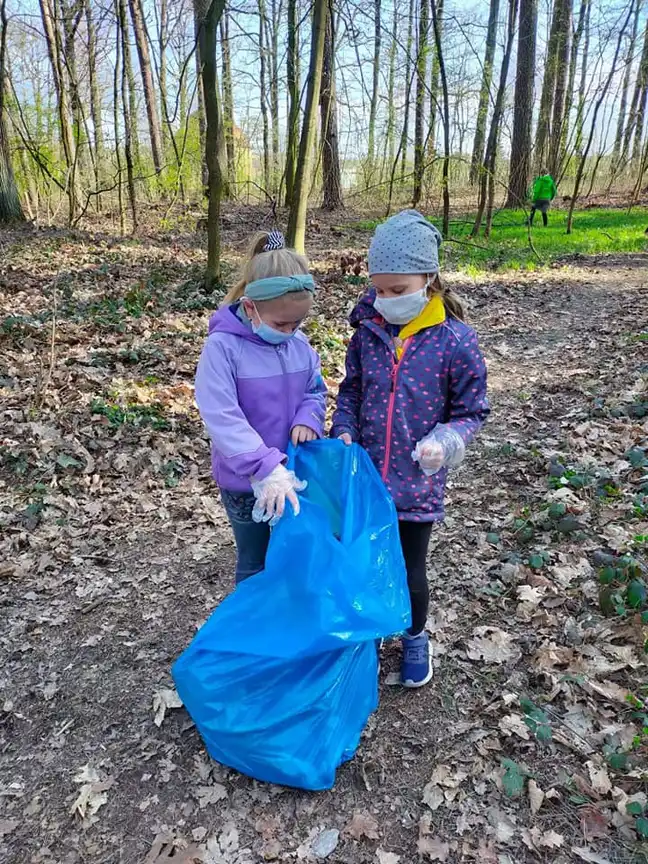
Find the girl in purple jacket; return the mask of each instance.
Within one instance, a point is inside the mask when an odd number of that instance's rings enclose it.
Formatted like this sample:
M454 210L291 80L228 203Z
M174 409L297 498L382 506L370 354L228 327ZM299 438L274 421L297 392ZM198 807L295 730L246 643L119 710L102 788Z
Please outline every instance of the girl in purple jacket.
M283 515L286 498L298 514L299 510L297 493L304 486L285 466L288 441L296 444L321 437L324 423L326 390L321 374L319 358L299 329L311 308L315 285L305 258L284 246L283 235L276 231L260 234L254 241L240 279L210 321L209 332L198 366L195 385L196 402L211 439L213 473L234 533L237 550L236 582L263 570L272 525Z
M351 323L355 330L346 357L346 376L340 387L332 434L348 443L356 440L368 451L395 501L412 605L412 627L403 639L402 683L408 687L421 687L432 678L432 659L425 627L429 601L426 561L432 525L444 518L444 495L447 471L461 462L465 449L487 417L486 368L473 330L465 324L461 301L438 279L440 234L419 212L408 210L396 215L377 228L369 250L368 265L372 288L352 312Z

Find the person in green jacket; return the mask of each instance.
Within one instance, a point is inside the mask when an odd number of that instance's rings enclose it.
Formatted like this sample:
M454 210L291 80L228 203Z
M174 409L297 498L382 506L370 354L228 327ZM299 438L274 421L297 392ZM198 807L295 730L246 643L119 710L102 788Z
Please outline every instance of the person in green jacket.
M542 169L539 175L534 181L531 194L532 205L528 224L533 225L534 218L536 211L540 211L542 215L543 224L546 228L548 224L548 211L552 201L555 197L557 193L557 188L554 179L549 173Z

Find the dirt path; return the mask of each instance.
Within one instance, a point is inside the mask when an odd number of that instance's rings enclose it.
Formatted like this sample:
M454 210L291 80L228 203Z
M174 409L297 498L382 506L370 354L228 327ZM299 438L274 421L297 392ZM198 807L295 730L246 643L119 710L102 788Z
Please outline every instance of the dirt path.
M451 486L448 524L437 532L430 561L437 674L434 685L415 695L383 683L398 659L393 646L385 650L381 705L354 760L340 770L334 791L313 795L259 784L209 762L185 710L169 708L158 727L152 705L170 686L169 665L230 587L234 547L208 476L207 447L191 404L190 383L206 314L175 268L191 268L194 252L174 243L112 250L95 239L40 241L36 250L11 240L3 280L3 316L19 309L33 318L3 329L2 418L0 608L0 860L9 864L120 864L194 860L181 851L194 843L204 861L224 864L308 860L312 839L325 828L341 831L331 862L405 864L418 860L504 864L515 861L631 861L635 835L624 797L642 792L643 739L621 687L637 687L645 677L642 628L631 618L603 619L598 609L595 565L602 549L645 555L646 518L632 509L642 473L623 459L630 448L647 446L647 423L634 408L646 401L647 342L635 339L648 323L647 263L644 259L471 283L455 278L467 297L489 361L493 419ZM356 291L331 274L321 307L341 315ZM518 697L529 696L551 728L551 741L538 741L525 723ZM66 313L65 285L44 294L59 261L75 256L67 291L83 314ZM171 275L163 287L167 305L154 319L147 276L152 267ZM549 480L551 459L589 478L581 489ZM604 753L626 750L638 734L629 775L606 765ZM132 405L165 407L137 413L137 424L110 410L126 392ZM91 308L93 298L124 295L124 285L141 292L126 306ZM546 523L550 503L564 503L572 524ZM55 362L50 370L51 317L37 315L56 306ZM330 339L340 320L320 319L320 339ZM333 341L328 362L337 369L341 347ZM165 838L176 853L156 856ZM18 285L10 265L28 276Z

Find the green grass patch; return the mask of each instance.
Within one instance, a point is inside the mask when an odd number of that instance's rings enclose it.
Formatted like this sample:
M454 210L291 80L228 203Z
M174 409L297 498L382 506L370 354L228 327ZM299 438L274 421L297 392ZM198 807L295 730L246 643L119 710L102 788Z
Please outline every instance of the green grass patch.
M648 227L648 208L635 208L629 215L626 210L593 208L574 212L572 235L566 235L568 211L553 209L549 211L549 227L543 228L541 214L536 214L534 225L531 230L531 238L537 257L529 245L525 211L519 210L499 210L494 217L491 235L487 240L483 236L471 239L472 222L470 218L451 221L451 238L443 246L445 259L441 265L476 273L488 270L534 270L571 256L639 252L648 251L648 236L644 233ZM373 232L381 220L365 220L348 227ZM428 218L437 225L441 224L441 216L436 214Z
M149 427L157 431L165 431L171 428L171 424L164 416L164 409L160 404L154 403L149 405L131 404L124 406L118 404L106 402L96 397L91 404L91 413L105 417L108 425L115 429L125 425L129 425L137 427Z

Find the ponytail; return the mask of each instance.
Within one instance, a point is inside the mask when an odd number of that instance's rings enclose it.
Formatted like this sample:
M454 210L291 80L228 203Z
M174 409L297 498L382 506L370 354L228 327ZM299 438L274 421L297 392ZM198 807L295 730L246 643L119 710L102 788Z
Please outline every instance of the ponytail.
M467 319L464 305L461 299L446 283L442 281L438 273L437 273L430 287L434 293L438 293L441 297L447 315L455 318L463 322Z
M300 274L308 274L309 270L307 259L293 250L285 248L273 248L271 232L259 232L252 238L239 272L239 277L222 302L222 306L230 305L239 301L243 295L247 284L255 280L277 276L290 276Z

